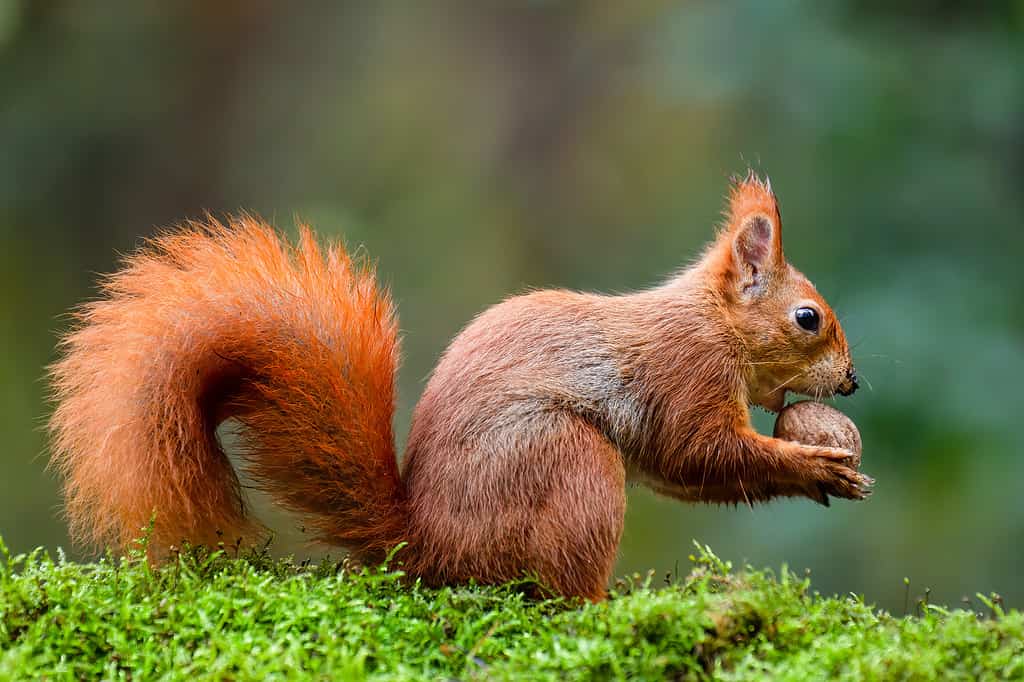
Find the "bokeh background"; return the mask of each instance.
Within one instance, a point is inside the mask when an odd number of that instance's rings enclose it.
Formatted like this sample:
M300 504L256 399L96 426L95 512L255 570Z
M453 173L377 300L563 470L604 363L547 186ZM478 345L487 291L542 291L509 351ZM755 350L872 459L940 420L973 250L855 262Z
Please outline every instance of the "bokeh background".
M718 219L729 175L751 166L770 175L783 204L787 256L815 281L842 316L866 388L837 404L858 422L865 442L864 468L878 479L876 495L867 503L838 502L828 511L804 500L753 508L689 507L632 489L618 572L685 570L694 537L736 562L809 569L822 592L854 592L901 613L907 575L912 597L931 587L933 600L953 604L976 592L999 591L1011 605L1024 605L1024 449L1020 411L1024 363L1024 2L830 0L762 2L272 3L249 0L172 2L0 0L0 533L13 551L69 546L59 511L58 482L45 471L45 384L41 378L69 308L95 294L95 279L148 235L184 219L251 209L289 230L298 216L329 236L367 247L398 301L405 338L398 430L402 435L425 378L449 339L479 310L529 286L619 291L649 286L695 255ZM292 519L269 515L281 551L303 550Z

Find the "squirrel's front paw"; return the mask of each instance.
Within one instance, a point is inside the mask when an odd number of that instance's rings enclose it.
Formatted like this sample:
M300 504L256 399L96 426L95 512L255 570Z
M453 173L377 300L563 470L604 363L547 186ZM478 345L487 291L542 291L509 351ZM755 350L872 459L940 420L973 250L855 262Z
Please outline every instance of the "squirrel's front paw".
M874 479L857 471L855 467L859 459L854 453L837 448L815 448L812 456L814 463L814 484L807 492L807 496L825 506L829 506L829 496L841 498L859 500L867 498L870 494Z

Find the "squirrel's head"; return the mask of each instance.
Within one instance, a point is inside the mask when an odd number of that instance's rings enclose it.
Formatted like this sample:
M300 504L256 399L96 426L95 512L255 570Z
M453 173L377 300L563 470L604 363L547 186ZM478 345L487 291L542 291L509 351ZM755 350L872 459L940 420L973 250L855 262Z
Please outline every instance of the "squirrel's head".
M845 335L835 314L809 280L785 260L782 247L780 211L769 182L761 180L751 172L746 178L735 183L730 194L726 223L710 254L724 302L722 308L728 324L740 342L748 402L776 412L784 406L786 390L818 398L835 394L850 395L858 388L857 378Z

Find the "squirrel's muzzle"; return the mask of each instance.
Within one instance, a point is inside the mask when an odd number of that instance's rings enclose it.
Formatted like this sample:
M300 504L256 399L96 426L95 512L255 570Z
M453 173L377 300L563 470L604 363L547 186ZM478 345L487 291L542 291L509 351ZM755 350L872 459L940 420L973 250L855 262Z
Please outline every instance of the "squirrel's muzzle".
M843 396L850 396L859 388L859 384L855 368L850 367L844 380L839 386L838 393Z

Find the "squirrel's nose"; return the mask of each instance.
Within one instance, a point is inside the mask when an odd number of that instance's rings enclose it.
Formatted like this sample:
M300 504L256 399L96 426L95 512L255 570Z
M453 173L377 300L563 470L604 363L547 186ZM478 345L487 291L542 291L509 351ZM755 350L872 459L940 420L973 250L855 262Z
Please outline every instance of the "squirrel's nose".
M859 387L857 375L855 368L851 367L847 373L846 381L839 391L840 395L847 396L852 395Z

